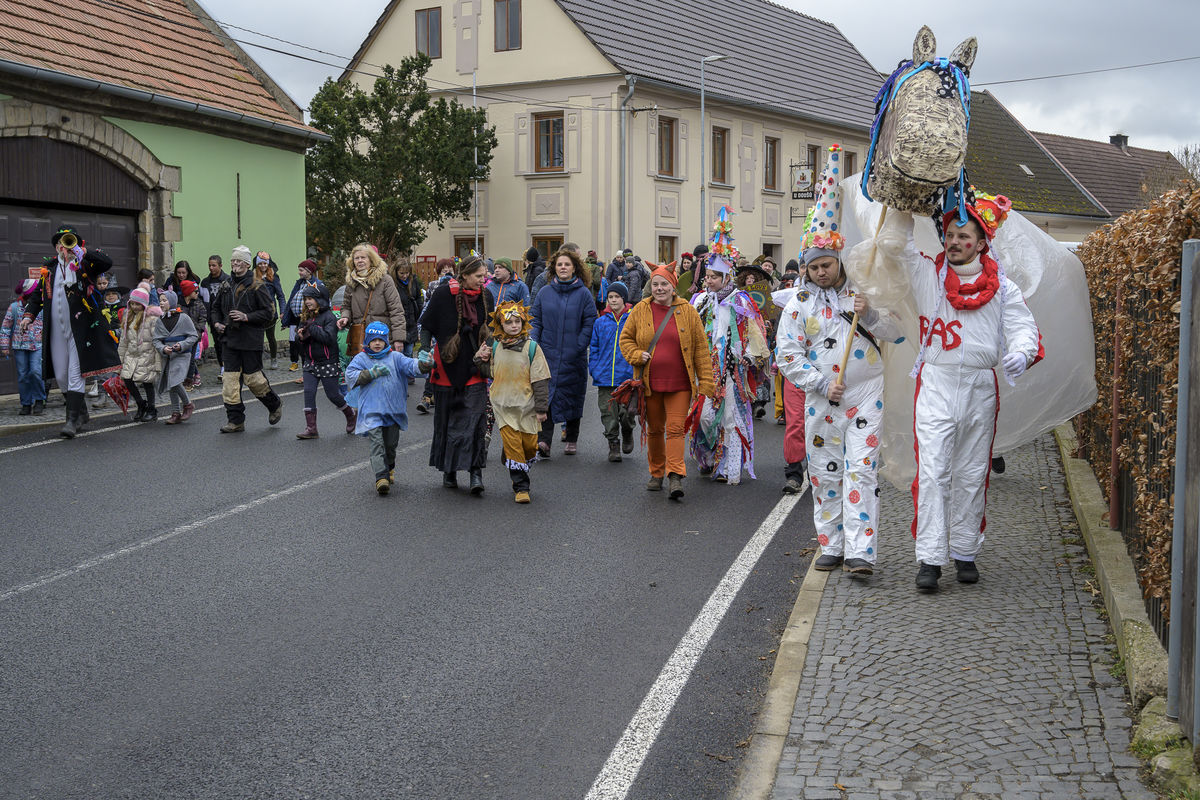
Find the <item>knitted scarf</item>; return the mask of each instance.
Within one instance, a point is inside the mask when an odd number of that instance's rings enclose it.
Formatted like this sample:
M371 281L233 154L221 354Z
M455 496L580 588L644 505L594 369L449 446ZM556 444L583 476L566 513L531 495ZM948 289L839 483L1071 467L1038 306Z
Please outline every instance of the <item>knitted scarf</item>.
M935 263L939 272L944 271L944 286L947 298L952 307L959 310L972 310L980 308L991 300L1000 287L998 263L986 253L980 256L981 272L974 282L962 285L960 278L952 268L945 268L945 252L938 254Z

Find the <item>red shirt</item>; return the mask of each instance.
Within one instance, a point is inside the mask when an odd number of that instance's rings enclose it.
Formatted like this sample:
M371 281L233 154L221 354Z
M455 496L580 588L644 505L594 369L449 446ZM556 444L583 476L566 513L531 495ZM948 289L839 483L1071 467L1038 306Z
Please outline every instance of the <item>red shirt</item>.
M666 326L653 349L650 363L649 384L651 392L666 392L691 391L691 384L686 365L683 358L677 325L673 319ZM658 330L665 316L669 314L673 315L673 309L651 301L654 330Z

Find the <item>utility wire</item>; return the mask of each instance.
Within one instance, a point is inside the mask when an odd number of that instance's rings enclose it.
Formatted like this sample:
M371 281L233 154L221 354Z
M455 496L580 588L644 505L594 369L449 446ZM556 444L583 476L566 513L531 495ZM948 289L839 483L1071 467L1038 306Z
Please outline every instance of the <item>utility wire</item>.
M1037 81L1129 70L1199 60L1199 55L1136 64L1039 76L975 83L972 88ZM582 106L563 103L554 103L500 91L492 94L475 94L479 97L498 102L523 102L530 105L557 109L619 111L624 109L599 106ZM352 72L377 79L384 76L364 69L329 62L255 42L231 37L238 44L249 46L312 63ZM120 0L99 0L100 4L125 11L130 14L151 18L183 29L211 33L208 28L178 20L128 5ZM237 30L284 44L350 62L352 58L230 23L215 21L219 26ZM435 90L463 95L471 92L473 88L426 76L426 82L442 84L443 88ZM670 111L693 110L698 106L659 106L658 110ZM381 65L360 61L360 65L382 70ZM720 105L718 100L713 106Z
M991 86L1052 79L1110 72L1134 69L1195 60L1200 60L1200 55L1194 56L1177 58L1124 66L1097 69L1075 72L996 81L991 81L984 83L973 84L973 88L977 86Z

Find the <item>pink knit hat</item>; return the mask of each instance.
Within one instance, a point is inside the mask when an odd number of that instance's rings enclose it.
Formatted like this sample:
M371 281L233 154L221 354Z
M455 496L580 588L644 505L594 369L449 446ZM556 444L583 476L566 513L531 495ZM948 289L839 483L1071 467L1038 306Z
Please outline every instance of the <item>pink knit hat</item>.
M131 291L128 300L137 302L146 307L150 307L150 285L145 282L141 282L135 289Z

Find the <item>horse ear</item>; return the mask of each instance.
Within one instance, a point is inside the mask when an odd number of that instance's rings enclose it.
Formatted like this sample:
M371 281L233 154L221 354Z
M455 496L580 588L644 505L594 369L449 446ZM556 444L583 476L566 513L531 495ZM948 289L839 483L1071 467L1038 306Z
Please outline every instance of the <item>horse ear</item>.
M936 52L936 41L932 30L927 26L922 26L915 38L913 48L913 60L914 64L918 64L934 60Z
M970 37L959 44L952 53L950 58L951 62L959 64L968 74L973 64L977 54L977 41L975 37Z

